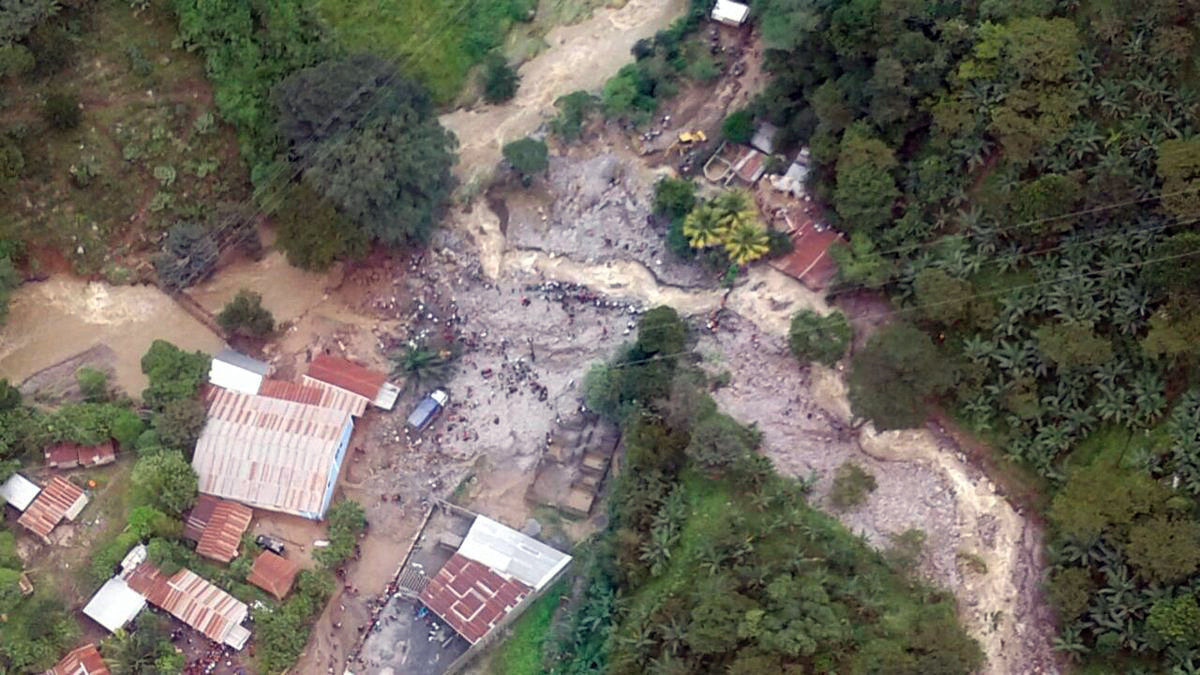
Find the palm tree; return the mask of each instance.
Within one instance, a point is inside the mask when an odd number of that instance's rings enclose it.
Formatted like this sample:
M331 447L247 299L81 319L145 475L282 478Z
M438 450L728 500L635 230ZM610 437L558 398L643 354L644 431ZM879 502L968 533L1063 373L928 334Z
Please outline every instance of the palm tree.
M388 354L393 363L392 375L405 378L405 386L421 391L442 385L449 379L453 369L454 351L448 348L436 349L427 345L411 344L403 350L395 350Z
M739 265L744 265L761 257L769 251L769 239L766 231L755 222L750 221L737 224L727 233L724 244L726 251L733 262Z
M692 210L684 220L682 230L691 247L699 249L708 248L720 244L724 237L727 230L722 218L723 212L711 202L700 205Z

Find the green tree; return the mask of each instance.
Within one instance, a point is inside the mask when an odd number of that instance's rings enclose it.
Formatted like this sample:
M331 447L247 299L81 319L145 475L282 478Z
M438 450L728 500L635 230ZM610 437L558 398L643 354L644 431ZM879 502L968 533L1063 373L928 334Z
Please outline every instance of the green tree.
M132 508L128 520L129 531L134 533L139 539L147 539L151 537L170 538L179 536L182 526L180 521L169 516L152 506L144 505Z
M1112 528L1128 526L1138 516L1150 513L1165 502L1164 490L1144 473L1117 468L1105 462L1096 462L1072 473L1063 489L1053 498L1048 514L1051 521L1061 534L1079 541L1087 541Z
M75 372L76 381L85 400L91 402L100 402L108 398L108 377L106 373L89 367L82 367Z
M210 233L202 225L181 222L174 225L169 229L163 244L163 249L152 261L161 284L168 290L177 291L205 280L215 271L220 252L216 242Z
M754 133L754 119L752 114L749 110L743 109L734 112L727 116L722 123L722 132L725 139L732 143L743 144L750 141Z
M361 505L352 500L341 500L330 507L326 515L329 546L314 550L314 559L326 569L333 569L353 555L359 534L366 528L365 513Z
M829 496L831 504L838 510L844 510L864 503L868 495L878 487L874 476L855 463L847 461L840 465L836 471Z
M18 408L21 403L21 394L18 388L11 385L7 378L0 378L0 412L8 411Z
M925 400L945 392L954 382L954 374L928 336L907 323L896 322L882 328L870 339L864 349L852 358L848 383L851 406L857 416L872 420L879 431L916 427L922 422L925 411Z
M666 305L656 307L646 312L639 320L638 329L637 346L640 351L648 355L660 354L665 356L674 357L683 351L687 336L687 327L674 309Z
M484 100L494 104L510 100L515 96L520 82L520 77L516 71L501 54L493 52L484 60L481 82Z
M152 417L152 426L157 435L158 441L166 448L182 451L185 457L190 457L199 438L206 421L206 407L199 399L177 399L164 404L162 411Z
M893 208L900 193L891 172L898 166L893 150L882 141L872 137L863 126L851 126L843 136L836 166L837 178L834 193L834 203L837 213L852 233L870 233L878 230L891 221Z
M751 452L757 443L754 434L728 415L716 413L698 422L692 430L690 440L686 448L687 455L706 471L717 472L728 469Z
M852 328L844 314L835 309L825 316L811 310L801 310L792 317L788 336L789 346L794 356L803 363L814 361L832 367L845 353L852 335Z
M692 180L664 177L655 184L654 213L676 219L680 219L686 217L696 205L696 185Z
M111 418L109 433L118 443L122 450L128 450L135 447L137 441L146 428L142 419L134 411L127 409L122 409Z
M1193 219L1200 215L1200 138L1193 137L1188 139L1171 139L1162 141L1158 147L1157 172L1163 183L1161 207L1168 213L1182 219Z
M396 350L388 354L393 364L392 374L405 380L405 387L422 393L444 385L453 374L457 352L451 347L420 343L410 345L401 350Z
M352 260L364 257L369 250L369 238L364 230L345 218L326 200L309 187L304 180L289 186L282 205L274 215L278 228L277 246L284 251L290 264L299 268L318 272L325 271L335 260Z
M1193 593L1187 592L1172 598L1165 597L1156 601L1151 607L1146 623L1154 633L1169 645L1183 647L1193 647L1200 643L1200 608Z
M187 353L165 340L155 340L141 360L141 371L148 377L149 385L143 392L142 398L147 405L160 409L172 400L195 397L201 384L207 377L210 365L210 357L202 352Z
M550 130L565 141L575 141L581 136L584 122L600 106L598 98L585 91L576 91L557 99L554 104L559 113L550 121Z
M1091 578L1089 570L1079 567L1070 567L1065 569L1055 571L1050 577L1047 586L1047 594L1052 605L1057 610L1060 621L1068 623L1084 611L1096 590L1096 584Z
M724 238L724 248L731 262L740 265L744 265L760 258L768 253L770 249L768 233L757 221L741 221L730 227Z
M719 245L723 240L728 230L722 219L724 212L712 203L704 203L694 208L686 217L683 222L682 231L693 248L701 249Z
M165 451L156 454L140 458L134 466L130 480L135 502L140 505L149 505L171 516L177 517L191 507L195 500L197 492L198 478L191 466L179 451Z
M81 121L80 101L76 95L65 93L54 93L47 97L44 104L42 113L44 119L50 127L56 130L69 130L77 128Z
M549 165L549 159L547 147L543 141L527 137L506 144L502 150L504 158L521 176L523 184L528 186L534 174L545 171Z
M975 306L975 290L970 282L953 277L941 268L929 267L918 273L914 279L914 299L922 317L927 320L945 325L953 325L970 322L973 317L972 311Z
M271 312L262 306L262 296L258 293L242 288L217 316L217 320L223 329L232 334L255 338L263 338L274 332L275 324Z
M1092 326L1087 324L1063 322L1046 324L1038 328L1035 333L1040 351L1061 368L1069 368L1098 365L1110 361L1113 353L1111 341L1095 334Z
M4 241L0 241L0 325L3 325L7 317L9 301L12 291L19 286L21 279L9 255L5 254L2 250Z
M1160 515L1140 521L1130 528L1127 552L1130 563L1140 574L1149 580L1167 583L1177 582L1191 575L1200 563L1200 524L1188 518L1170 518Z

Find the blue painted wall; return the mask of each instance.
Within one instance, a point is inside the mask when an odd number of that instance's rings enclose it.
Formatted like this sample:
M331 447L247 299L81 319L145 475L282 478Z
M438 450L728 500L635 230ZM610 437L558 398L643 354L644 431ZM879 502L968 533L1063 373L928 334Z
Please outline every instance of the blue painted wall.
M330 467L321 508L319 513L303 513L304 517L314 520L321 520L330 505L335 486L340 472L340 468L345 456L353 430L353 419L351 416L344 427L337 451Z

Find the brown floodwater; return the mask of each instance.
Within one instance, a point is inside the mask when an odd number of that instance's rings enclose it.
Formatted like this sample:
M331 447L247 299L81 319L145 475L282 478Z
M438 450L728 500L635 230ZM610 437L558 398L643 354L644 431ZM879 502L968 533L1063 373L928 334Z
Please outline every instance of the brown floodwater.
M140 358L155 339L165 339L184 349L212 352L221 348L222 340L180 308L173 300L153 286L113 286L61 276L41 282L24 284L13 293L8 320L0 329L0 375L15 383L98 344L108 345L116 355L114 384L137 396L147 382L140 369Z

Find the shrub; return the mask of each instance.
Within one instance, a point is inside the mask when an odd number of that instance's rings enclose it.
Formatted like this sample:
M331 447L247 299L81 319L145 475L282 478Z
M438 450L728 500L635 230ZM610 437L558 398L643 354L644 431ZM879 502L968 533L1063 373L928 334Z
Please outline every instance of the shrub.
M276 329L272 314L261 303L261 294L242 288L217 316L217 320L221 327L230 333L253 338L262 338L271 334Z
M676 219L682 219L696 206L696 185L691 180L665 177L655 184L654 213Z
M78 97L72 94L57 93L48 96L43 106L43 118L51 128L58 130L68 130L77 128L81 120L81 111Z
M506 144L503 148L503 155L513 168L521 174L523 184L528 185L532 175L546 170L549 165L548 150L544 141L527 137Z
M727 140L732 143L746 143L750 141L754 132L754 124L753 115L747 110L743 109L735 112L726 117L722 124L722 133Z
M829 496L831 504L838 510L844 510L861 504L865 501L868 494L878 488L874 477L857 464L850 462L845 462L837 469Z
M503 56L493 53L485 61L482 77L483 93L484 99L489 103L498 103L512 99L516 94L519 84L520 78L516 70L507 63Z
M599 100L593 95L585 91L580 90L559 98L554 102L559 114L550 122L550 130L562 139L568 141L576 140L581 136L583 124L587 117L599 107Z
M85 400L91 402L99 402L105 400L108 396L107 373L88 367L82 367L75 372L76 381Z
M852 329L844 314L835 310L823 316L811 310L802 310L793 316L789 332L789 346L794 356L803 363L814 361L830 366L837 362L844 354L851 338Z

